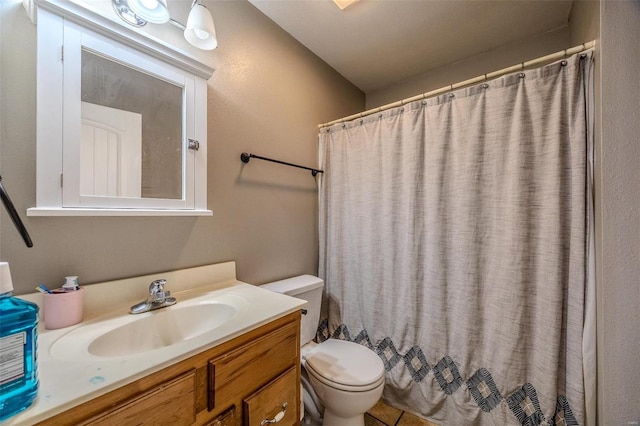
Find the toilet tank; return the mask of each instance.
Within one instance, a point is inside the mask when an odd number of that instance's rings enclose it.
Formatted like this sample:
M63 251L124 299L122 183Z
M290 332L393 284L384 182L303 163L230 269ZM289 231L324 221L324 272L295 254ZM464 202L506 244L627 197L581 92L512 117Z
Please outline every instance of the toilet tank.
M305 308L307 313L301 317L301 346L311 341L315 338L319 322L321 306L322 294L324 283L322 279L311 275L301 275L290 278L265 284L259 287L272 291L308 301L308 304Z

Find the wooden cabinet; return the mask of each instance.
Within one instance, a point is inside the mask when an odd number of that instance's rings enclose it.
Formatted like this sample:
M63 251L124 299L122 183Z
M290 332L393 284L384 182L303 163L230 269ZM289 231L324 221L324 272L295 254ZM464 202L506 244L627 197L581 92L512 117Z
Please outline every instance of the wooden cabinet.
M278 425L288 426L296 424L299 419L296 415L297 396L296 385L299 389L295 368L291 367L288 371L284 373L264 386L256 392L243 400L243 411L246 425L252 425L263 426L266 424L272 424L277 421Z
M291 367L295 360L290 357L297 352L296 347L299 351L298 338L295 328L295 324L292 323L217 358L209 362L209 389L208 408L215 413L226 409L232 405L239 405L245 396L262 387L280 373Z
M300 312L298 311L164 369L44 421L41 425L196 425L219 426L264 426L268 420L278 420L277 426L287 426L299 424L300 412L300 389L299 334Z
M205 426L234 426L238 424L239 420L236 415L236 410L234 405L232 407L225 411L221 414L210 420L205 423Z
M169 423L176 426L189 425L195 423L195 373L191 372L164 383L154 388L86 421L80 424L100 426L139 424L141 419L147 424L156 424Z

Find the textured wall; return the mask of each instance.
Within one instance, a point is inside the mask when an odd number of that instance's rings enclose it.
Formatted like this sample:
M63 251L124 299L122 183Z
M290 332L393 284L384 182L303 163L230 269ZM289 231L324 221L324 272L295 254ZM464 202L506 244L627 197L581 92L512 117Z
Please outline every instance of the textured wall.
M478 76L569 47L569 31L567 26L556 30L515 42L506 44L501 47L419 75L399 82L390 86L367 94L366 104L368 109L404 99Z
M600 425L637 425L640 421L640 367L638 361L640 350L640 167L640 80L637 73L640 66L640 0L622 1L602 1L600 7L601 45L599 68L601 75L601 143L596 153L600 168L596 175L600 190L596 195L600 214L597 240L600 244L597 263L598 293L598 374L599 382L598 401Z
M215 18L220 47L214 51L196 53L217 69L208 84L208 142L209 146L208 203L214 217L152 217L148 218L132 217L26 217L25 210L35 205L36 104L35 87L35 30L18 0L3 0L0 4L1 33L0 84L0 169L3 180L34 241L34 248L27 249L3 211L1 225L0 257L10 263L17 294L29 292L40 282L53 286L61 283L65 275L79 275L83 284L231 260L237 260L238 278L254 284L304 273L317 274L317 186L310 173L256 160L244 166L239 159L240 153L246 151L309 165L317 164L317 124L363 110L364 95L283 31L246 1L205 2ZM189 2L172 2L178 20L185 22ZM168 38L175 37L176 28L168 25L151 28L157 33L168 32Z
M574 2L572 6L569 18L569 25L571 45L573 46L587 41L599 39L600 33L600 17L599 12L600 4L600 0L580 0Z

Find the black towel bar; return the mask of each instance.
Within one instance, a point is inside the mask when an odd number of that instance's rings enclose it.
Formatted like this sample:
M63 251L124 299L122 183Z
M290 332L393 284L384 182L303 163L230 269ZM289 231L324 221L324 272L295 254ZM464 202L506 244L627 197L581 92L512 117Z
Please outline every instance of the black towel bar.
M251 158L255 158L289 166L303 169L310 170L314 177L319 173L323 173L323 170L321 170L304 166L298 165L291 163L273 159L260 156L249 153L242 152L240 158L243 163L248 163Z

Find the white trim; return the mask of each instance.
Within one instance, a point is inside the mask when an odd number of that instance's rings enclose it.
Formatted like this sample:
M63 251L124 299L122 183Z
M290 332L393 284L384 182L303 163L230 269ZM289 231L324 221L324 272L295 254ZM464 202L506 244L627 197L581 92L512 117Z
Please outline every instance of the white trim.
M141 209L137 208L133 209L95 208L66 208L44 207L35 207L27 209L27 216L33 217L54 216L62 217L63 216L155 216L213 216L213 211L204 209L183 210L171 209Z
M194 122L194 139L199 142L199 147L198 151L192 151L194 155L194 164L195 172L193 177L195 190L194 200L196 208L207 208L207 197L208 167L207 160L208 156L207 149L208 144L207 139L207 82L201 79L195 79L195 105L193 118Z
M196 107L194 91L195 89L195 82L193 78L186 78L184 84L184 96L183 103L189 107L183 109L183 139L182 144L183 156L183 161L182 170L186 171L182 176L182 192L185 202L185 208L194 208L198 205L195 202L196 187L195 172L195 158L202 154L197 151L188 149L188 140L195 138L195 119L194 119Z
M36 177L36 206L60 206L62 198L62 188L60 184L62 169L62 145L63 137L62 133L63 111L63 64L61 56L61 48L63 44L63 37L64 19L45 10L37 9L38 22L50 29L45 33L37 30L37 57L39 62L46 62L48 66L36 66L36 96L38 100L48 99L49 101L45 107L40 100L37 108L36 153L37 172Z
M64 177L64 187L62 193L62 206L76 207L81 205L80 188L81 135L81 79L83 30L84 28L64 22L64 49L63 72L63 109L62 132L63 136L62 151L63 155L62 170ZM38 22L38 30L42 26L42 22ZM41 118L40 113L37 120Z

